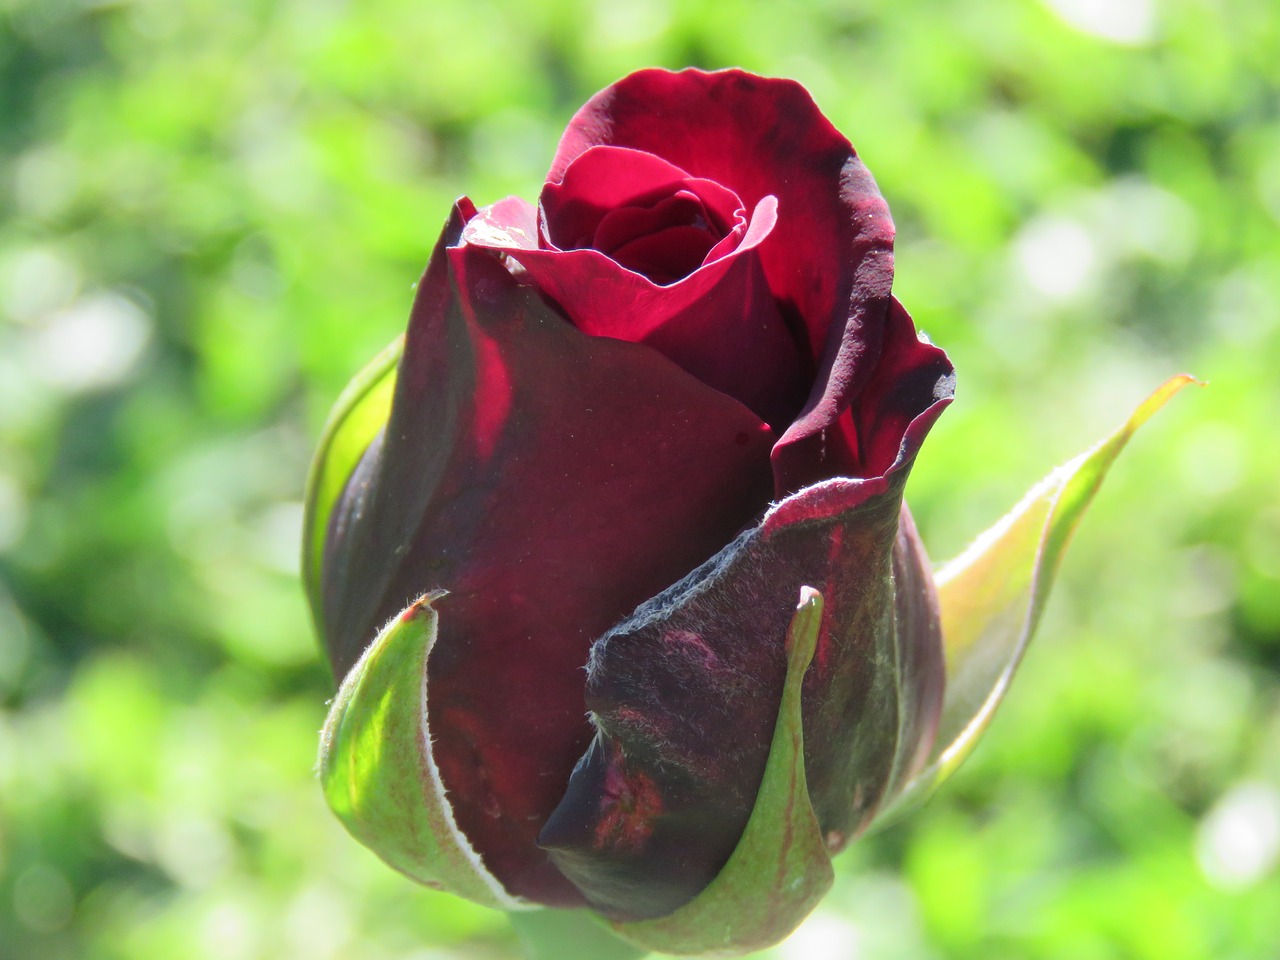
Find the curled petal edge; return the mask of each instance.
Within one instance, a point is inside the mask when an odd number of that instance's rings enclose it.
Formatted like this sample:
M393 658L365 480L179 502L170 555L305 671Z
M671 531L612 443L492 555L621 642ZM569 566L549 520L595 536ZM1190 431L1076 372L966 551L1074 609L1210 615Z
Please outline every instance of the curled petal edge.
M446 594L437 590L420 597L386 625L347 674L333 700L321 735L319 773L326 801L350 833L392 867L428 887L446 890L485 906L508 911L531 909L535 906L510 895L487 869L455 821L432 750L427 721L427 659L437 636L438 616L433 604Z
M1177 393L1189 384L1205 384L1185 373L1169 379L1140 404L1118 430L1087 451L1053 471L1029 491L1016 507L936 573L947 672L946 691L935 745L925 766L907 785L896 801L881 811L874 822L877 828L891 823L919 805L962 764L986 730L1009 685L1038 624L1054 578L1069 540L1113 463L1137 429Z

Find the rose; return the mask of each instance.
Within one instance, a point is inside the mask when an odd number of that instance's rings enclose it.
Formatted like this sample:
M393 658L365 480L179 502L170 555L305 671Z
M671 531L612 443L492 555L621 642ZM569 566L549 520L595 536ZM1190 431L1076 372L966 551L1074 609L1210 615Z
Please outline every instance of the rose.
M426 588L447 588L427 694L436 756L459 825L509 892L547 904L591 904L618 916L668 913L705 886L735 847L760 781L782 681L782 637L802 584L829 585L830 639L809 677L810 778L821 821L837 847L853 835L929 743L941 696L941 650L924 561L909 522L897 527L902 484L921 438L949 398L951 369L942 352L918 339L907 315L890 297L892 222L868 172L798 84L738 73L643 71L597 96L571 122L536 211L515 197L478 211L461 201L418 292L390 424L349 485L327 548L325 625L336 670L345 673L380 625ZM757 597L752 606L714 611L727 627L711 634L697 626L722 592L671 611L666 632L620 627L597 647L586 697L583 668L595 642L647 600L713 557L734 570L724 595L749 588ZM668 690L704 688L710 703L682 706ZM899 676L882 676L871 665L884 657L907 664ZM719 690L719 660L734 684ZM744 527L752 537L724 550ZM885 709L900 696L909 709Z
M804 753L783 791L790 820L834 852L865 828L931 761L945 687L935 582L901 495L923 437L952 396L953 369L891 296L893 222L869 172L799 84L742 73L642 70L598 94L569 123L537 207L513 197L481 209L458 201L419 286L397 370L376 368L340 407L312 480L309 562L313 607L341 687L322 749L329 799L353 831L404 872L495 905L589 906L619 922L679 913L716 879L739 846L803 731ZM789 714L783 688L803 674L803 697ZM783 936L804 912L776 922L755 945ZM804 642L816 649L807 671L793 653Z
M951 368L942 352L918 339L906 313L891 297L893 227L870 174L798 84L740 73L639 72L594 98L571 122L537 210L514 197L479 211L461 200L426 273L415 302L389 426L361 461L336 511L324 566L326 639L338 674L345 673L382 624L424 589L448 589L427 684L434 753L459 826L509 893L546 904L594 906L616 916L654 916L674 910L714 878L740 836L762 775L785 666L781 642L802 584L826 587L828 628L807 685L808 772L815 805L834 849L854 835L929 746L941 698L941 650L926 564L909 519L898 525L902 486L920 440L950 398ZM715 587L676 604L668 594L627 622L633 609L710 560L694 577Z

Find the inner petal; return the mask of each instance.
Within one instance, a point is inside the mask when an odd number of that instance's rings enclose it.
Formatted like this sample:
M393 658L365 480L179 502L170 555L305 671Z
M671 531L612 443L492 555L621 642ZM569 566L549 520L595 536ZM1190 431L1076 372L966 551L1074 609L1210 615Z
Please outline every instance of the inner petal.
M592 245L595 249L612 256L617 249L640 238L667 228L679 226L694 228L706 235L710 245L714 245L723 234L697 195L687 190L680 190L675 193L661 198L651 205L632 205L618 208L605 214L597 227Z
M544 249L566 250L592 248L608 253L623 243L636 239L647 224L649 231L678 224L704 226L713 236L708 251L745 221L745 209L736 194L717 182L698 178L653 154L624 148L602 146L586 151L568 166L560 182L547 182L540 198L539 223L539 245Z
M606 213L599 223L591 246L627 269L643 275L656 284L667 285L686 277L711 260L736 248L745 233L745 210L734 211L735 222L726 223L723 212L708 204L688 186L701 186L695 181L685 181L685 187L672 194L663 194L654 199L646 197Z
M705 230L692 226L675 225L642 235L618 248L610 254L612 259L625 268L644 275L656 284L667 285L685 277L701 266L709 250L715 245L716 239Z

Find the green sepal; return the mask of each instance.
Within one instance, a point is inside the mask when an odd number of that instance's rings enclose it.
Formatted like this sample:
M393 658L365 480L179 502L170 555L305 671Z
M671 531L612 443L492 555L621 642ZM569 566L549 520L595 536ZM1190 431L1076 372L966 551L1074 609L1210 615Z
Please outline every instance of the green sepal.
M739 843L718 876L695 899L666 917L649 920L611 923L612 929L627 941L649 950L695 956L738 956L773 945L791 933L812 910L834 882L831 861L809 797L805 772L801 699L803 678L815 652L823 611L823 597L818 591L804 586L786 637L787 673L769 755L755 805Z
M432 605L445 594L441 590L423 596L385 626L344 679L332 704L320 738L320 777L327 803L353 836L396 869L424 885L452 892L482 905L505 910L527 909L529 905L507 893L487 869L456 823L431 748L431 737L427 722L427 661L437 635L438 614Z
M332 512L356 466L389 417L399 360L403 350L402 335L384 348L343 390L328 417L306 481L301 570L317 634L323 638L321 582L325 538Z
M1017 506L954 560L942 567L936 575L947 669L946 691L935 745L929 761L894 802L876 818L880 825L910 810L955 771L976 745L1003 697L1038 624L1054 578L1069 540L1113 463L1137 429L1183 387L1198 381L1186 374L1171 378L1147 398L1118 430L1091 449L1058 468L1032 488Z

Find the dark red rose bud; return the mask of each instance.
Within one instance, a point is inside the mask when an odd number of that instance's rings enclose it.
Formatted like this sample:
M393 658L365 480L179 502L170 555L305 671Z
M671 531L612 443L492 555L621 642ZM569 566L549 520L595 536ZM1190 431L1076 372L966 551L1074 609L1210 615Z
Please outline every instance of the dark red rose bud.
M950 771L986 723L1033 628L1061 545L1128 433L1046 480L1007 520L936 580L901 497L925 434L952 398L953 368L891 296L893 222L869 172L798 84L743 73L644 70L594 96L565 131L538 206L511 197L481 209L457 202L419 286L402 348L379 359L341 398L312 471L304 561L312 607L341 686L323 735L321 774L330 803L355 835L406 874L498 908L592 906L625 939L651 949L727 954L765 947L791 931L831 882L829 854Z
M382 626L425 590L445 590L425 685L433 757L458 827L508 893L549 905L591 904L616 917L657 916L690 899L716 875L740 837L760 783L786 670L782 642L802 585L826 592L824 629L804 687L804 722L812 732L806 761L818 817L836 847L854 834L932 737L941 685L941 649L923 555L898 525L903 481L923 434L950 397L951 367L890 298L892 223L868 173L798 84L742 74L646 71L588 103L567 131L537 209L513 198L480 211L461 200L418 288L386 427L370 443L334 503L322 554L322 622L336 673L345 675Z

